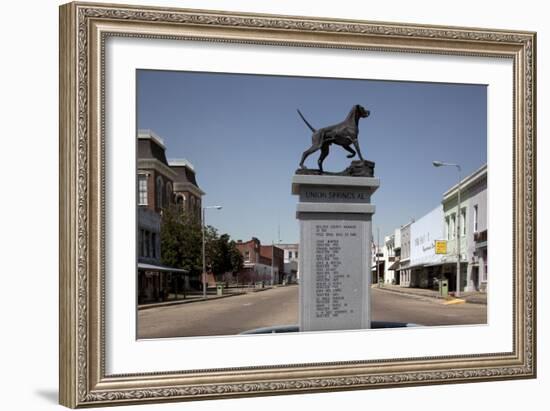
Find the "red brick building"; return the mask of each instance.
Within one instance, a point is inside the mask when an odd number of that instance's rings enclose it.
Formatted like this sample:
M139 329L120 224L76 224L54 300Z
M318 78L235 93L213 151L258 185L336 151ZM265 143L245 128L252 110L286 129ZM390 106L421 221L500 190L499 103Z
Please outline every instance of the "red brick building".
M137 248L138 272L138 304L165 300L175 296L187 287L189 282L186 271L176 267L166 267L161 264L161 258L160 233L162 221L162 210L176 203L181 205L183 210L190 213L200 220L201 214L201 198L204 192L197 186L194 169L190 163L182 161L176 161L174 167L169 164L166 157L166 148L161 138L150 130L139 130L137 138ZM184 199L193 199L187 203Z
M138 206L148 208L155 212L160 213L164 207L168 206L174 202L173 188L173 182L178 176L177 172L170 168L165 155L165 147L162 139L153 132L149 130L139 130L138 135L137 160L138 202Z
M185 159L170 159L168 162L171 169L177 173L173 183L174 200L183 211L184 212L200 221L202 217L201 215L202 205L202 197L205 193L199 188L196 179L195 171L193 165Z
M281 283L283 278L284 270L284 250L273 245L260 245L260 255L265 258L269 260L271 265L271 260L273 260L273 266L277 268L278 277L275 279L275 283Z
M242 284L253 284L262 282L265 284L276 284L280 283L283 277L284 265L284 250L271 245L265 246L261 245L260 240L252 236L252 239L246 242L238 241L236 246L243 256L244 264L244 268L237 275L237 281Z

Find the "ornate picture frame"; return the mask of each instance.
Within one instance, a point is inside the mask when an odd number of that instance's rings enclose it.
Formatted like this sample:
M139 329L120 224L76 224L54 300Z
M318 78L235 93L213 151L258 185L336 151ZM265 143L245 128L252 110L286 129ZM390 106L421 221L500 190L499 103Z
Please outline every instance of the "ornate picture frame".
M150 402L177 401L313 392L532 378L536 377L536 40L536 33L486 29L414 25L239 13L84 3L70 3L60 7L60 344L60 403L70 408ZM105 260L105 155L105 41L112 37L152 39L188 40L273 46L325 48L421 54L501 58L513 61L513 184L513 347L511 351L479 354L262 366L248 366L214 369L110 375L106 373Z

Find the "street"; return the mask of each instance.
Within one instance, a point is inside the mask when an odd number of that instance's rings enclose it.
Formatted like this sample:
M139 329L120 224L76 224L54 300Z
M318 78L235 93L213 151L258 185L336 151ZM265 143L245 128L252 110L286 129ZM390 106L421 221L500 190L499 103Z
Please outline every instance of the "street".
M150 338L196 336L233 335L255 328L298 324L298 286L287 286L220 299L138 310L138 338ZM486 324L487 312L486 305L468 304L443 305L440 300L424 300L372 288L373 321L404 322L431 326L435 325Z

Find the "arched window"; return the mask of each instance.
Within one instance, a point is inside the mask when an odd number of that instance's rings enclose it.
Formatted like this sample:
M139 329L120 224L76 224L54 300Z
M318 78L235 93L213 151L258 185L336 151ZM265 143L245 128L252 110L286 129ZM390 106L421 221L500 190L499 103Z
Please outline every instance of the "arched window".
M156 180L156 207L159 208L163 208L163 204L164 186L162 179L159 175Z
M147 200L147 175L145 174L138 174L138 205L147 205L148 201Z
M171 181L166 184L166 204L168 205L172 203L173 201L173 189Z

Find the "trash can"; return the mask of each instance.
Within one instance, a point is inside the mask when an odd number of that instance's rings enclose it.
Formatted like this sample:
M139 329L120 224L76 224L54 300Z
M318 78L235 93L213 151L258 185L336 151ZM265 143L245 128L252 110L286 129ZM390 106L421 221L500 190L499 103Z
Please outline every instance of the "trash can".
M223 295L224 285L223 283L219 283L219 285L218 283L216 287L217 291L217 295L219 296L222 296Z
M448 297L448 281L447 279L443 279L439 281L439 292L441 296L445 298Z

